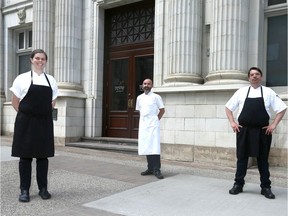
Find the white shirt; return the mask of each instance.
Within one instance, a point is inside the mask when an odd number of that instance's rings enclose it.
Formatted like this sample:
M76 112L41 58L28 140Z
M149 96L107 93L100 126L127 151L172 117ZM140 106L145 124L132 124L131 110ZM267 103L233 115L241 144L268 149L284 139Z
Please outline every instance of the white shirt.
M154 93L150 91L147 95L144 93L138 96L136 103L136 110L139 110L140 112L140 116L153 115L154 115L158 116L159 110L159 109L164 108L164 105L160 95ZM146 102L143 102L144 101Z
M287 106L275 92L270 88L263 86L262 85L264 104L265 104L265 108L269 116L271 117L271 113L270 109L271 109L275 112L278 113L286 109L288 107ZM250 86L246 86L239 89L238 89L226 104L225 107L226 107L233 112L238 108L237 118L238 118L243 108L246 97ZM256 98L261 97L261 86L255 89L251 86L248 98Z
M10 89L10 91L12 91L16 97L18 97L20 100L21 101L27 93L31 84L31 71L20 74L16 77ZM43 72L39 75L35 72L33 70L33 84L36 85L49 86L49 85L45 76ZM58 90L57 83L53 76L46 74L47 77L50 83L52 90L52 100L54 100L57 98L58 94Z

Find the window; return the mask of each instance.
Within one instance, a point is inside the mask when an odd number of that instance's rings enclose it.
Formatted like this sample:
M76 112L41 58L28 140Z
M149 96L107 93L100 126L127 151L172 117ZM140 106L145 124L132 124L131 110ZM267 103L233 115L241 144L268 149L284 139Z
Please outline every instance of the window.
M287 86L287 15L272 17L268 18L268 25L267 48L267 63L266 61L267 69L267 86Z
M28 46L29 48L32 47L32 31L29 31L28 34Z
M27 49L32 47L32 30L22 30L24 31L19 31L18 34L18 50Z
M267 19L267 32L266 69L266 74L267 76L266 81L266 85L271 87L274 86L287 86L287 29L287 0L268 0L268 5L265 11L265 15ZM270 5L274 5L279 4L276 8L273 6L270 7Z
M18 49L23 49L24 47L24 32L20 32L22 33L19 33L19 40Z
M30 52L29 54L19 55L18 59L19 61L18 74L20 74L28 71L31 70L30 59Z
M279 4L285 3L288 1L284 0L268 0L268 6Z
M30 56L32 48L32 30L30 29L23 29L25 30L20 30L16 31L17 38L18 40L17 44L18 44L16 53L17 55L17 66L18 64L17 70L18 74L29 71L31 69L30 62Z

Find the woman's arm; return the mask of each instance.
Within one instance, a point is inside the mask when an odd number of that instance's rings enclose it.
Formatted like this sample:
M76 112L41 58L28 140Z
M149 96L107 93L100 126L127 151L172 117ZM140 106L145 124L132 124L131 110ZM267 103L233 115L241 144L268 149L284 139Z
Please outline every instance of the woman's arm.
M20 100L17 96L14 95L14 93L12 93L12 105L16 112L18 112Z

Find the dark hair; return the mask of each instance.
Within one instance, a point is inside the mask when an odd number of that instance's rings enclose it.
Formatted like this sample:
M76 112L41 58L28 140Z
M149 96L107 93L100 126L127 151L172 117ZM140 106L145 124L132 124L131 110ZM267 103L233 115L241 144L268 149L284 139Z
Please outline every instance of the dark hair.
M45 55L46 59L47 62L48 58L48 57L45 51L41 49L37 49L33 50L30 56L31 60L32 59L34 58L35 54L39 53L43 53Z
M251 67L248 71L248 78L250 74L251 69L252 70L255 70L259 72L261 75L262 77L263 74L260 68L256 67Z

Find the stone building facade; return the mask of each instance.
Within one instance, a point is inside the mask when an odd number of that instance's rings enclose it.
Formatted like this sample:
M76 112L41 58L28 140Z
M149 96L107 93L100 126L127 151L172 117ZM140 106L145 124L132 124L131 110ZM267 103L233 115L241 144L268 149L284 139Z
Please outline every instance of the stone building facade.
M142 70L151 75L154 83L154 91L160 94L164 100L166 111L161 124L162 157L173 160L207 162L231 165L235 164L235 135L232 131L225 115L224 106L227 101L237 89L247 84L247 70L252 66L258 66L264 70L264 85L271 86L287 104L287 13L288 5L286 0L127 0L1 0L0 5L0 59L1 135L12 135L16 113L11 106L11 94L9 88L17 75L29 70L29 55L34 48L44 49L48 55L47 72L55 77L58 83L60 94L57 100L54 125L56 144L61 145L74 141L78 141L83 137L113 137L136 138L137 128L137 114L133 110L138 87L144 75L140 73L140 78L134 79L136 72ZM276 166L287 166L287 113L274 134L272 143L270 163ZM130 71L127 79L128 83L123 82L113 83L120 74L125 76L125 68ZM113 105L118 98L128 104L116 105L117 112L113 112Z

